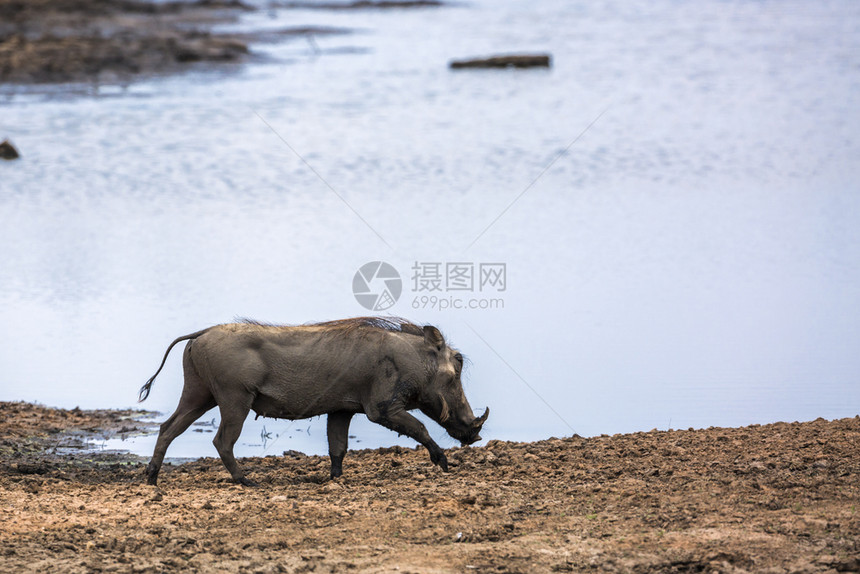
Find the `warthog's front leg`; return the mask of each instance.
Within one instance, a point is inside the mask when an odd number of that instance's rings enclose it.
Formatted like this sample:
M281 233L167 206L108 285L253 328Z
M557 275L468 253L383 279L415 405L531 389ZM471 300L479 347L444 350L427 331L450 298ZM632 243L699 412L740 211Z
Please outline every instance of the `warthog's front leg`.
M346 411L336 411L338 412L329 413L327 419L327 433L331 463L331 478L337 478L343 474L342 467L342 463L348 447L348 439L349 425L354 413Z
M447 459L443 451L431 437L425 426L399 404L395 402L386 402L379 405L367 413L368 419L398 433L414 439L427 448L432 462L437 465L444 471L448 471Z

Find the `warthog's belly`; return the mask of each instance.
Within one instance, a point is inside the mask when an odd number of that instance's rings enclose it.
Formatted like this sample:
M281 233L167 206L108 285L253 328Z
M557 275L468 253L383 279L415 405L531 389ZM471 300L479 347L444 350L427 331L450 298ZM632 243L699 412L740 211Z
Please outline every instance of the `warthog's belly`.
M308 405L292 404L286 401L263 395L258 395L252 404L252 410L259 416L273 418L296 420L312 416L317 413L308 412Z
M363 412L361 404L357 401L342 397L338 400L334 401L324 395L294 396L287 399L261 394L256 396L251 408L258 416L283 419L295 420L313 417L337 411Z

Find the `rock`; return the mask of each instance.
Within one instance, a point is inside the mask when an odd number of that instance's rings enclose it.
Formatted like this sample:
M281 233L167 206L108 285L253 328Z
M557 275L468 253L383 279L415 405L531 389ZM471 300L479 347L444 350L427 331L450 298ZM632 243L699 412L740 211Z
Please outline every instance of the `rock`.
M477 497L474 492L470 492L462 497L458 500L463 504L469 505L473 505L477 502Z
M339 491L343 489L342 485L335 481L331 481L321 488L321 492L330 493Z
M7 138L0 145L0 159L11 160L18 159L20 156L17 150L11 143Z
M17 472L21 474L44 474L48 472L49 468L45 462L40 461L35 463L28 463L24 462L18 463L14 467Z
M512 55L502 55L483 58L450 61L449 67L453 69L472 68L512 68L551 67L551 58L549 54L514 54Z

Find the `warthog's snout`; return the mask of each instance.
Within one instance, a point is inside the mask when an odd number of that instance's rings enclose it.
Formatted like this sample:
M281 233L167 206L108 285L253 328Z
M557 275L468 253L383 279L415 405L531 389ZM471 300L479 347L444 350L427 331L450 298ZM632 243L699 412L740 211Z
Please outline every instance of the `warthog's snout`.
M463 445L470 445L481 440L480 432L484 423L487 419L489 414L489 407L486 407L484 414L474 419L470 425L470 430L467 436L463 439L461 441Z

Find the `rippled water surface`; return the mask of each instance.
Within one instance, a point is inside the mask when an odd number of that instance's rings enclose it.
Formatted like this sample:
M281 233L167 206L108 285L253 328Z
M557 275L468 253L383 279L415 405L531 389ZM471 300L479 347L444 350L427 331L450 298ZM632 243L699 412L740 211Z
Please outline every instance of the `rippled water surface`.
M367 314L352 295L354 274L367 261L389 262L402 276L402 294L389 313L436 325L470 358L465 387L473 407L493 409L483 438L529 440L555 436L855 416L860 410L860 9L856 2L657 2L477 2L435 9L350 11L280 10L247 15L234 27L245 30L301 25L344 27L352 32L255 46L256 60L221 72L207 69L120 86L24 89L0 85L0 138L11 137L23 159L0 164L0 398L82 408L130 406L174 337L239 316L294 324ZM259 420L245 427L238 453L325 452L325 421ZM461 290L419 291L428 269L504 263L506 283ZM449 59L512 51L549 51L554 59L550 70L450 71ZM179 352L174 352L144 406L169 414L175 406L182 386ZM173 443L171 456L215 455L210 427L199 426ZM394 444L396 435L357 418L352 447ZM454 444L436 424L427 424L443 445ZM130 448L150 452L153 442L137 441Z

